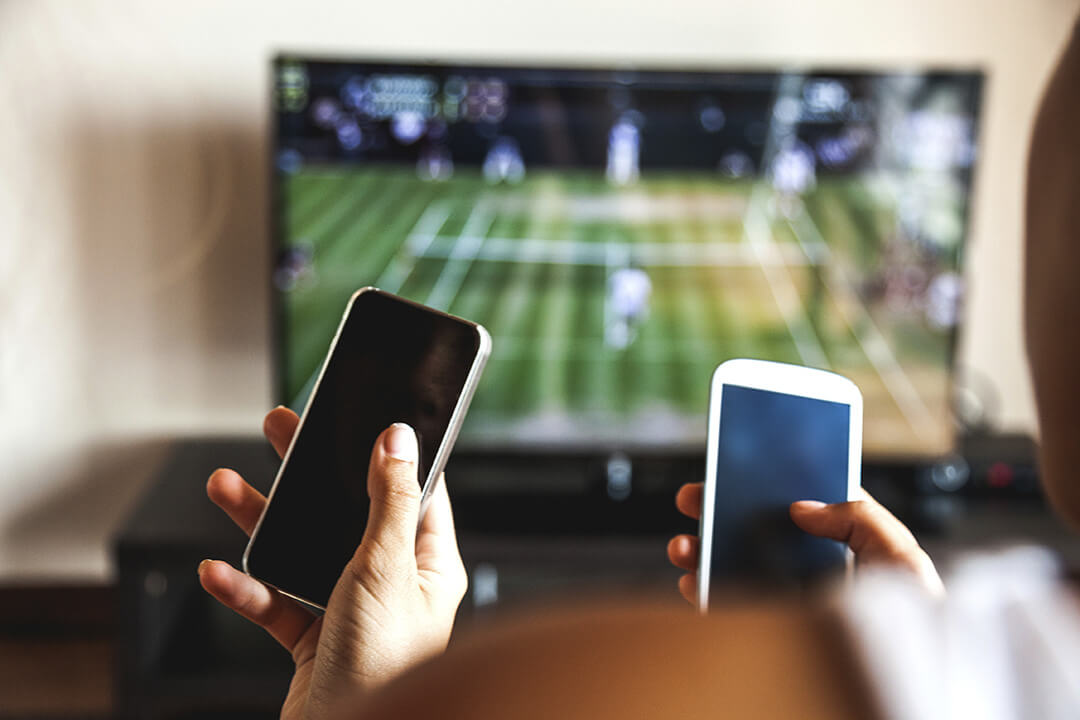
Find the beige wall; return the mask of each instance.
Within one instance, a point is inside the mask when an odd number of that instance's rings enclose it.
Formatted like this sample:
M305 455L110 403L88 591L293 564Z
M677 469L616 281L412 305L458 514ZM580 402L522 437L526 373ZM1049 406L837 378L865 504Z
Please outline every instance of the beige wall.
M162 453L161 438L182 434L256 431L269 398L265 164L268 60L276 49L411 56L767 65L787 62L890 66L934 64L980 66L990 74L969 266L972 304L960 362L993 380L1002 395L1000 419L1006 428L1032 429L1033 413L1021 344L1019 298L1022 182L1027 136L1038 91L1080 5L1080 0L806 0L615 2L604 0L327 2L0 2L0 458L0 580L108 578L107 537Z

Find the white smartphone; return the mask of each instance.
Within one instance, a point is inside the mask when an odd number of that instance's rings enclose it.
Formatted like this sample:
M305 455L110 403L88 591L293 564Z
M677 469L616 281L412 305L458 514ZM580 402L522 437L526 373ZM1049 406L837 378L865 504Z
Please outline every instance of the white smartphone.
M863 399L856 385L838 374L812 368L751 359L734 359L721 364L712 376L707 433L707 455L700 529L698 607L705 612L712 592L728 583L800 587L835 572L849 572L853 562L851 552L839 542L810 536L798 529L790 519L789 504L804 499L833 503L853 500L860 486Z
M406 422L416 431L419 448L418 479L422 486L421 518L459 431L492 345L484 327L373 288L362 288L350 298L328 354L243 557L245 572L310 605L324 608L339 577L362 539L368 514L367 472L374 443L381 432L394 422Z

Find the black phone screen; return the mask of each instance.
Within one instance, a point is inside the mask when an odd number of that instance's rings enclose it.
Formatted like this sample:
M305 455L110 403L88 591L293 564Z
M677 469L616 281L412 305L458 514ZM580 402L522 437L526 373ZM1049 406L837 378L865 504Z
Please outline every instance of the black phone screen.
M812 499L830 503L847 501L848 489L849 439L851 407L847 404L728 384L722 385L713 517L709 592L731 581L799 587L845 567L845 548L841 543L807 535L790 520L789 505L796 500Z
M406 422L415 429L419 444L419 482L425 482L480 351L480 335L477 326L375 290L355 295L279 477L270 504L248 552L247 569L254 577L324 607L337 580L362 538L368 515L367 477L370 458L377 436L393 422Z

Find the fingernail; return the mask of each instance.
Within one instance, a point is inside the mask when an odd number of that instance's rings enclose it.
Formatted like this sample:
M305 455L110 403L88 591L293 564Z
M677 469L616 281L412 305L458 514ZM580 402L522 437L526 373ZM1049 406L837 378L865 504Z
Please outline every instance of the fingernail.
M402 423L393 423L384 436L384 452L394 458L405 462L414 463L418 461L418 447L414 431L409 425Z
M209 559L203 559L199 564L197 569L197 573L200 578L205 569L212 561Z
M801 501L797 501L797 505L804 509L817 510L825 507L826 503L820 501L814 500L803 500Z

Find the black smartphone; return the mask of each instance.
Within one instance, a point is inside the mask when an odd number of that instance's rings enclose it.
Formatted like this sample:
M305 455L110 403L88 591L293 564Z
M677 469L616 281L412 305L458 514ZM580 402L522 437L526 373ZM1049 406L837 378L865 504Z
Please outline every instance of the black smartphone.
M316 607L325 608L337 580L362 539L368 515L367 473L374 444L381 432L395 422L405 422L415 429L419 447L418 479L423 488L422 512L451 450L492 346L484 327L373 288L363 288L351 297L290 445L282 461L264 510L242 557L245 572L291 596Z

